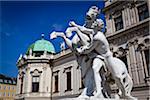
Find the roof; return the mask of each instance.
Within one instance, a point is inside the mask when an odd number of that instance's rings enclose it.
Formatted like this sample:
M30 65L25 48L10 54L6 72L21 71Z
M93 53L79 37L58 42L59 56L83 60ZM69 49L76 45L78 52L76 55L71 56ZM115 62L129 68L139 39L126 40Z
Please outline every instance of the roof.
M9 77L2 74L0 74L0 84L5 84L16 85L16 81L17 83L16 78Z
M30 48L33 52L42 51L46 51L50 53L55 53L55 49L52 43L47 40L46 40L42 38L42 39L36 41L35 43L31 44L27 50L27 54L29 54L29 53Z

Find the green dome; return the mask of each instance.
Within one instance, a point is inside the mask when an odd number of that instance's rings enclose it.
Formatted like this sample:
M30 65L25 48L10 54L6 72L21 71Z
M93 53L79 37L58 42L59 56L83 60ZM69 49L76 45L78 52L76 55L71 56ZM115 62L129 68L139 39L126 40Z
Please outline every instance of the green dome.
M32 49L33 52L40 51L46 51L50 53L55 53L55 49L52 43L46 40L42 39L40 40L38 40L34 43L30 45L27 51L27 54L29 54L29 50Z

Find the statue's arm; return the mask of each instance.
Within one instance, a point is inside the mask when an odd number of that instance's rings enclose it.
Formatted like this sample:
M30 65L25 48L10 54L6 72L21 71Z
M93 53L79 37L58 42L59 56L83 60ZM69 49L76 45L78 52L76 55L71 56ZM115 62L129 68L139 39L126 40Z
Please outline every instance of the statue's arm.
M74 48L73 47L73 45L72 41L65 36L63 36L63 38L70 49Z
M93 41L92 44L91 44L88 46L84 48L77 48L77 52L79 52L81 54L87 54L94 50L98 45L98 41Z
M90 29L83 26L78 26L78 29L82 32L88 34L94 34L94 33L93 29Z
M90 29L83 26L77 24L73 21L72 21L68 24L71 26L76 27L82 32L88 34L93 34L94 33L93 29Z

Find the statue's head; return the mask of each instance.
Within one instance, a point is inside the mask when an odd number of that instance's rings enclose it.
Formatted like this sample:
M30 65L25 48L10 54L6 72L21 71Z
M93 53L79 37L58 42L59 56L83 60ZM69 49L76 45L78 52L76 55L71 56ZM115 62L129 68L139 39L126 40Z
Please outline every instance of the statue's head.
M92 24L96 19L100 12L101 11L97 8L99 7L93 6L88 10L88 12L86 14L85 23L86 21L86 26L89 27L92 25Z
M86 14L86 20L92 20L96 19L100 12L98 8L99 7L93 6L88 10L88 12Z

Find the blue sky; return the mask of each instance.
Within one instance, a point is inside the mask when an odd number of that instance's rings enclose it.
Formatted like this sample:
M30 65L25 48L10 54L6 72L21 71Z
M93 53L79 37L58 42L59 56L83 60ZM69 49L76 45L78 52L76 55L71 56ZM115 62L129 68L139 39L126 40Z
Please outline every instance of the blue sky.
M60 38L59 39L51 40L49 38L49 34L53 31L62 31L64 32L67 27L70 20L74 20L78 24L82 25L84 24L84 20L85 14L89 7L93 6L94 5L98 6L99 8L103 8L104 6L104 2L100 1L48 1L8 1L2 2L1 0L1 3L0 24L0 73L13 77L16 77L18 72L16 66L16 62L18 58L21 53L24 54L29 46L31 44L36 41L36 40L41 39L41 33L45 33L45 38L53 43L57 52L59 52L60 48L60 43L64 40ZM102 13L99 18L100 18L104 19L104 15Z

